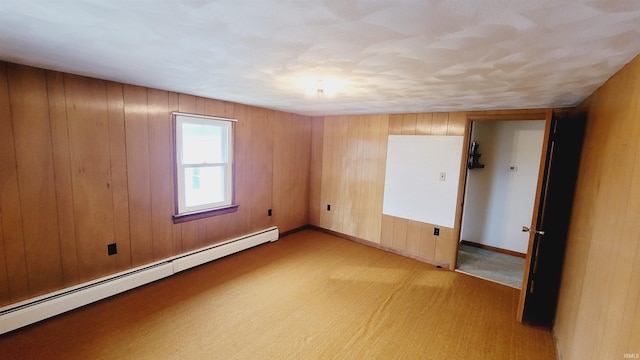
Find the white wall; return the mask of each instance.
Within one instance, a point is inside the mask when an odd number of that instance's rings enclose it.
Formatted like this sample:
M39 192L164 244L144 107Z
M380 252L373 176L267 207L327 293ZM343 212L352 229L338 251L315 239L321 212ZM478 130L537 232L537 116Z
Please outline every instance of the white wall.
M472 242L523 253L527 253L528 234L521 231L522 226L530 226L533 209L544 131L544 121L511 121L475 122L473 126L472 139L479 144L480 162L485 165L485 169L474 169L468 171L462 226L461 239ZM517 167L517 171L509 171L511 166Z
M383 207L383 214L450 228L454 227L456 211L458 200L458 187L460 175L460 160L462 155L463 141L464 136L436 135L389 135L388 140Z

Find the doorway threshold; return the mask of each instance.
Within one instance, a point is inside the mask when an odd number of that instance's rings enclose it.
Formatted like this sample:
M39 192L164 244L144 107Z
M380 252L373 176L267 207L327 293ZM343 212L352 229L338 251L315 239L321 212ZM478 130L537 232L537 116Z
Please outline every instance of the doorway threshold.
M519 257L513 256L473 247L466 245L461 245L459 249L458 262L458 266L455 271L486 280L494 282L518 289L521 289L524 270L524 259Z

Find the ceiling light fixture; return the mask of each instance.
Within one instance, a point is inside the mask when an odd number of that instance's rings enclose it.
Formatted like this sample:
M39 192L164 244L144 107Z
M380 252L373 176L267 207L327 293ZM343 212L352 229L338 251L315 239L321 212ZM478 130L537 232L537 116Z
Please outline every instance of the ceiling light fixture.
M327 98L334 97L339 89L344 86L344 81L336 79L319 79L306 79L301 81L301 85L305 90L308 96L320 98Z

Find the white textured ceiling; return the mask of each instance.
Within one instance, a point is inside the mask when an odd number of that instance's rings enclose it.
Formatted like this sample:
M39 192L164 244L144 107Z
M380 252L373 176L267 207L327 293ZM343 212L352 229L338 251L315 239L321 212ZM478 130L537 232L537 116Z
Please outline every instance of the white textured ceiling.
M360 114L548 107L576 105L607 79L640 52L640 0L567 1L533 0L451 0L218 0L3 0L0 4L0 59L78 74L309 115ZM319 79L328 84L335 81L341 84L334 97L308 96L301 84Z

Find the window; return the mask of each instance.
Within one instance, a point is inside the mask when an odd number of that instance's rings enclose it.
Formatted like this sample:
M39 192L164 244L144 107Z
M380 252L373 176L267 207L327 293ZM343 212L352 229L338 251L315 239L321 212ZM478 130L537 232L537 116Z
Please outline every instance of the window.
M233 204L233 122L236 120L180 113L173 113L175 121L176 189L176 219L195 214L215 215L217 210L227 209L238 207Z

